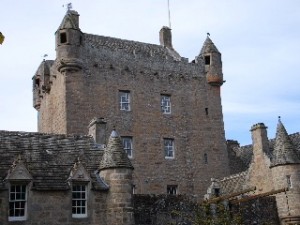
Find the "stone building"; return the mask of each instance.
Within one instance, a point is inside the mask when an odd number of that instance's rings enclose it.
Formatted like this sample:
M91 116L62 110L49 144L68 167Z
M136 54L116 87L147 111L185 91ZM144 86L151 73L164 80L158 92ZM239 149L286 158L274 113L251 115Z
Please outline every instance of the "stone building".
M32 225L59 224L70 225L75 224L98 225L119 224L134 225L132 199L132 174L133 168L131 163L123 149L120 137L113 131L108 141L107 147L103 149L95 144L93 139L88 136L63 135L0 131L0 221L0 225L13 224Z
M253 195L262 196L275 195L276 199L278 214L281 224L300 224L300 133L289 135L279 118L275 139L269 140L267 134L267 128L263 123L259 123L252 126L251 130L253 143L251 145L240 147L237 141L227 141L230 165L230 169L231 175L221 179L212 179L212 184L208 189L207 198L218 196L222 197L231 196Z
M159 32L160 45L150 44L84 33L80 29L78 12L69 9L55 34L56 48L56 60L43 60L33 78L33 104L39 114L38 124L39 132L65 134L88 134L94 136L98 145L104 147L110 131L115 128L121 135L125 149L135 169L133 173L135 193L174 193L189 194L201 196L205 193L210 177L223 177L229 174L223 120L220 90L223 80L221 54L209 37L207 37L198 56L192 61L180 56L172 46L171 30L167 27L163 27Z

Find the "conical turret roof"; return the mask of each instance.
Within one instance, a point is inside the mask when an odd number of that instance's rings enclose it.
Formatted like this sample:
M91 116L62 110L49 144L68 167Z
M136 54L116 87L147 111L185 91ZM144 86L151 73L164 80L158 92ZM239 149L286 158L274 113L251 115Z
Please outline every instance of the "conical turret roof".
M210 38L209 37L208 35L207 37L199 54L200 55L202 55L208 53L218 53L220 54L219 50L217 48Z
M133 169L133 167L125 151L124 150L121 139L115 130L113 130L108 141L108 144L104 151L103 157L100 163L100 167L99 168L100 170L110 168L128 168Z
M279 117L276 134L274 149L273 155L272 162L271 166L281 165L288 164L296 164L300 163L299 155L297 153L295 148L290 139L284 126Z
M72 10L68 10L61 23L58 29L58 30L65 29L76 29L80 30L79 26L79 22L78 19L79 15L77 11Z

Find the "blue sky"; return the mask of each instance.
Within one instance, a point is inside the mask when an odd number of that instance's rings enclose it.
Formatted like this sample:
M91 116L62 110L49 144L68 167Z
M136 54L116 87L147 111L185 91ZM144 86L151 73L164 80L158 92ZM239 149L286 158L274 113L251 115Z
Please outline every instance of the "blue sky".
M274 138L278 115L282 118L288 132L293 133L300 131L300 122L299 118L300 106L300 59L298 55L300 51L300 0L294 0L185 0L170 0L172 34L173 38L173 45L180 55L193 60L200 51L208 31L212 40L222 54L224 78L226 82L222 87L222 100L226 138L238 140L242 145L251 143L250 128L254 123L263 122L268 126L269 138ZM49 1L31 0L22 1L12 0L1 0L0 17L0 30L5 36L5 41L0 47L0 130L36 131L36 112L32 106L32 86L31 79L43 58L43 54L48 54L48 59L55 59L54 33L58 27L66 11L65 5L68 1L54 0ZM73 9L78 11L80 15L80 27L83 32L155 44L159 43L158 32L162 26L168 25L168 19L167 0L86 0L73 0Z

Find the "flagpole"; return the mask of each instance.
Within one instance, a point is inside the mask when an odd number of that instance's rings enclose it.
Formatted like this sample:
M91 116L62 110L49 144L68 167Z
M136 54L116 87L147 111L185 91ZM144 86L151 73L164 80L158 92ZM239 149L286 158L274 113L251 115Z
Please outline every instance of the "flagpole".
M168 14L169 26L170 30L171 28L171 24L170 11L170 7L169 0L168 1Z

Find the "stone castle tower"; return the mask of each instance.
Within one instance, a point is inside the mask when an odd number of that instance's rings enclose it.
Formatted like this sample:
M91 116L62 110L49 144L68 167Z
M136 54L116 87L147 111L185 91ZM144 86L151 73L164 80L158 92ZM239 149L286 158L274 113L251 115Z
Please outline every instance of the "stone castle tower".
M274 185L274 189L286 188L287 190L283 192L276 195L276 198L278 210L278 214L282 224L300 224L300 159L298 153L295 148L291 141L283 124L279 119L277 127L275 143L274 148L273 157L271 161L271 168Z
M211 39L207 38L198 56L191 62L177 53L172 44L171 30L167 27L163 27L160 32L160 45L150 44L84 33L80 30L79 21L79 14L75 11L69 9L56 32L56 60L43 60L33 78L33 104L39 113L38 124L38 132L68 134L88 134L88 126L98 145L105 145L109 132L115 128L120 133L124 147L135 169L133 173L135 193L168 193L173 194L182 193L197 194L201 195L205 192L211 177L223 177L228 175L228 164L226 148L220 91L223 82L221 55Z

